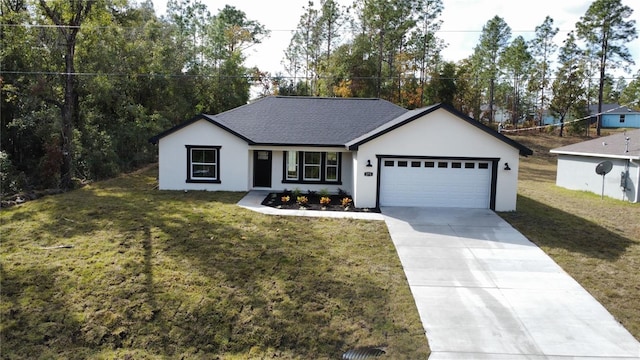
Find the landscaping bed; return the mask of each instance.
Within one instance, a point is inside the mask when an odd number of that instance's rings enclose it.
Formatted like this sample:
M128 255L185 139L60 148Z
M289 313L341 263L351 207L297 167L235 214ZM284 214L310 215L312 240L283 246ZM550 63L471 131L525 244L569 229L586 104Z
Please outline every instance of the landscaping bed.
M381 211L377 208L362 208L354 207L352 197L344 193L336 194L317 193L311 191L304 193L293 191L285 191L269 193L262 202L262 205L268 206L280 209L299 210L334 211L365 212L373 212L378 213Z

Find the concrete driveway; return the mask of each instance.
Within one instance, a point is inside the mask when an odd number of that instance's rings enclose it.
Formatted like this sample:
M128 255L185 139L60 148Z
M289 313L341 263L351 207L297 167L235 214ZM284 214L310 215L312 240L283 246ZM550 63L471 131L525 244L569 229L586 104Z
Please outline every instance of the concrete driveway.
M414 208L391 207L381 209L404 269L432 350L430 360L455 359L640 359L640 344L585 290L542 251L492 211L478 209Z

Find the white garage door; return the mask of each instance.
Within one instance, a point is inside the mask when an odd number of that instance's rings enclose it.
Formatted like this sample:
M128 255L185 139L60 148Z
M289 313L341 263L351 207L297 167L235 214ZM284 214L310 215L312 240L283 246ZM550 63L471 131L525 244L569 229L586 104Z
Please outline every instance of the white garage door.
M490 208L492 162L479 160L415 159L408 158L406 159L382 159L380 186L380 206L387 206L451 207L474 208Z

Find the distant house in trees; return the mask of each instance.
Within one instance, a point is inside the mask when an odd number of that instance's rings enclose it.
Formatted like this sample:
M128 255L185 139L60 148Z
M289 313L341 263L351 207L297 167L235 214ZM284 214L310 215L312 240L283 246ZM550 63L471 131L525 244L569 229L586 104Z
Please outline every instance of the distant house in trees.
M602 128L640 128L640 111L635 111L625 106L621 106L617 104L603 104L602 109ZM591 105L589 108L592 119L594 122L598 109L598 105Z
M636 111L627 107L616 104L603 104L602 109L602 128L640 128L640 111ZM543 120L545 125L557 124L561 121L547 112L546 111ZM589 112L591 115L591 123L595 123L597 119L598 104L589 106ZM565 122L569 121L567 118Z

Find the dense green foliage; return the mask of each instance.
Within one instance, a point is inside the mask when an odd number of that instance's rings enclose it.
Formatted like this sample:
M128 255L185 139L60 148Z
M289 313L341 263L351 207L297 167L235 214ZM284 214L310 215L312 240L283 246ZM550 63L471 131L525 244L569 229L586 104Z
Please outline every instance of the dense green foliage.
M158 17L151 1L113 0L0 0L1 19L0 50L0 142L1 194L28 189L52 187L70 188L78 180L100 180L156 160L156 150L146 139L199 113L217 114L248 102L251 90L259 96L283 95L379 97L411 109L443 101L479 120L509 122L517 125L529 120L541 121L545 114L564 115L563 121L582 117L585 104L617 102L640 110L638 95L639 71L630 78L613 78L610 71L634 63L625 44L638 36L633 22L627 20L633 10L618 0L595 0L571 34L584 48L575 47L570 65L556 46L558 30L549 15L535 30L535 37L528 41L519 35L512 40L510 26L498 15L486 21L472 55L455 63L442 60L441 51L448 45L439 37L443 0L355 0L346 7L334 0L308 1L283 57L284 74L245 67L245 51L269 35L269 30L232 6L224 6L215 15L199 0L168 0L166 14ZM600 78L600 87L592 86L595 79ZM570 66L582 69L570 72Z
M38 1L2 0L2 67L1 80L2 193L41 187L72 187L71 178L97 180L155 161L156 151L148 141L149 137L198 113L217 113L245 104L249 99L251 69L245 68L242 50L250 44L258 43L267 32L260 24L246 18L244 13L232 7L226 7L213 17L198 0L169 1L166 17L157 17L150 0L138 5L126 0L102 0L98 1L72 0Z

